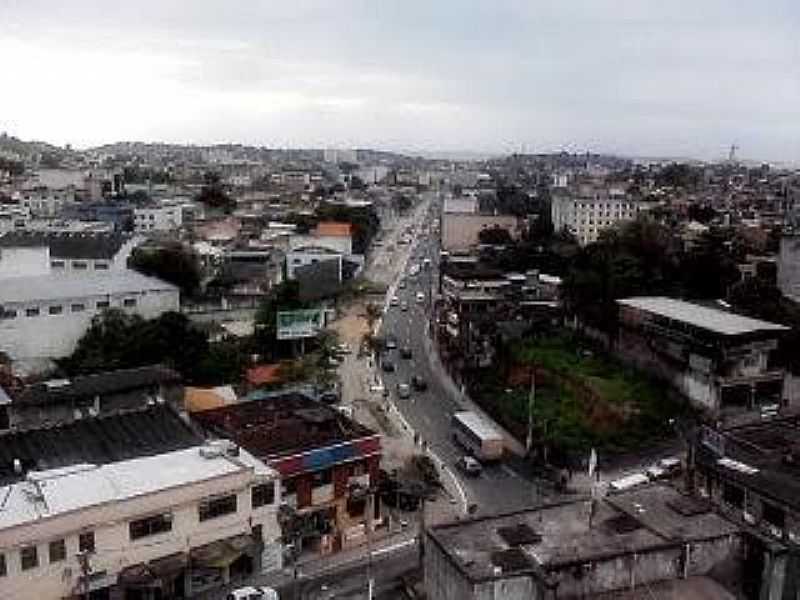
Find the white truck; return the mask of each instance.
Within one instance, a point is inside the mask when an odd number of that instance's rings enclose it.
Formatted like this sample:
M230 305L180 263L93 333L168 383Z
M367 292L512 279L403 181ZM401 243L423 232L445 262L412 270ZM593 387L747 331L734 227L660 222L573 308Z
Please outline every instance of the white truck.
M505 444L502 434L489 423L472 411L460 411L453 414L451 425L453 439L460 445L473 457L482 462L488 462L500 460L503 456Z

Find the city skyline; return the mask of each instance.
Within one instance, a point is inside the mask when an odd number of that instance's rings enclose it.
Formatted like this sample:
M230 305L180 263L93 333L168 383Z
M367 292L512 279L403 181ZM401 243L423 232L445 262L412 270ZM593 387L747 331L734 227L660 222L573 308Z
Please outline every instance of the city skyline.
M84 147L125 140L204 144L234 142L275 147L370 147L414 153L469 151L484 154L586 150L632 156L667 156L712 159L725 157L732 142L742 147L741 158L796 162L800 129L793 119L800 96L800 80L792 75L799 48L794 38L800 10L787 1L772 1L770 10L727 3L586 2L554 7L541 3L381 3L380 7L358 2L235 5L212 2L141 2L108 10L93 0L62 5L51 2L5 2L0 30L0 53L15 57L5 72L12 84L0 98L0 129L19 137Z

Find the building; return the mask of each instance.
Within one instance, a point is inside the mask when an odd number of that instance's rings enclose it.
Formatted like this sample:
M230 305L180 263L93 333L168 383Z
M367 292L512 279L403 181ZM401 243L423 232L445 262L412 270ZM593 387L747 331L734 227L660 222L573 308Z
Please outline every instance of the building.
M528 510L433 526L426 532L424 559L425 585L429 600L565 600L595 597L605 593L610 599L626 591L649 587L665 581L712 576L732 586L741 567L740 553L741 543L739 527L711 511L710 507L669 487L656 485L606 497L602 500L562 502Z
M175 406L179 405L182 396L179 373L160 365L152 365L137 368L123 369L65 379L50 380L7 390L7 402L0 402L0 431L7 429L23 429L61 423L143 407L151 403L167 401Z
M522 232L524 220L512 215L491 215L467 213L454 213L446 212L442 214L441 235L441 242L442 250L449 252L458 251L466 251L476 248L480 243L479 235L484 230L496 228L504 229L508 231L512 239L518 239Z
M364 540L367 526L373 528L380 521L380 507L375 495L381 454L381 440L379 435L328 406L298 392L277 393L255 392L238 404L196 413L192 417L209 433L232 440L280 473L283 489L282 498L293 517L285 535L295 539L300 547L324 553L357 544Z
M286 278L290 280L296 279L296 271L307 266L330 261L335 263L338 272L337 283L342 282L342 269L343 255L335 250L322 246L297 246L286 254Z
M0 236L0 278L65 273L107 272L127 269L128 259L135 246L142 240L138 237L114 233L74 232L45 232L19 231Z
M785 326L742 316L719 309L665 297L633 297L617 301L619 309L618 330L614 348L621 357L667 380L696 406L713 419L734 419L759 416L762 410L771 411L780 409L784 403L784 370L775 364L772 356L781 335L789 329Z
M19 359L44 357L57 358L71 354L79 340L89 327L93 318L107 309L116 308L150 319L169 311L179 311L181 294L176 286L131 270L115 270L107 273L44 275L6 279L0 287L0 349L15 360Z
M800 302L800 234L793 232L787 232L782 236L780 244L780 249L778 257L778 286L782 293L796 302Z
M290 249L308 246L317 247L322 247L339 253L346 257L353 254L352 235L353 235L352 224L343 222L321 222L307 235L293 235L290 242Z
M133 220L134 230L139 233L166 232L171 232L179 230L184 222L184 210L181 203L166 203L144 207L138 207L134 209Z
M622 222L635 220L639 214L640 208L639 204L620 191L611 190L607 192L588 192L584 191L577 194L565 196L555 195L551 202L551 218L555 231L559 232L565 229L573 235L581 245L596 242L601 232Z
M280 531L277 524L277 508L280 498L276 472L234 445L215 443L101 464L85 463L27 473L0 489L4 501L0 513L0 599L35 598L39 600L70 598L185 598L227 582L232 574L281 568Z

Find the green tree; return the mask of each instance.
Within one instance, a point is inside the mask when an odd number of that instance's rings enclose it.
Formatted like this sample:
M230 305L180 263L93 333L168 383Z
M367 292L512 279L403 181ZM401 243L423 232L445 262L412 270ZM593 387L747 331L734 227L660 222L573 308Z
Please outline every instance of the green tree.
M196 199L208 207L222 210L227 214L231 213L236 205L235 201L227 194L221 182L219 174L211 172L207 172L204 176L204 184Z
M263 356L273 359L285 354L286 346L277 340L277 315L279 311L292 310L304 308L304 303L300 300L299 283L293 280L287 280L272 289L270 295L260 304L255 317L255 327L254 344L257 352Z
M192 296L200 287L201 273L199 261L195 253L189 248L177 242L153 248L138 248L134 250L129 260L128 266L148 276L154 276L178 286L185 295Z

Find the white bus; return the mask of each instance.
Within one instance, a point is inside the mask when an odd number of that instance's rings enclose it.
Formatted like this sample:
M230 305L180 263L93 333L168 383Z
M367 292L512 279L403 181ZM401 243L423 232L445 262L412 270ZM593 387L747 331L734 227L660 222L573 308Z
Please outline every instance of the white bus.
M504 448L503 436L490 424L471 411L460 411L453 414L451 423L453 439L477 459L484 462L502 459Z

